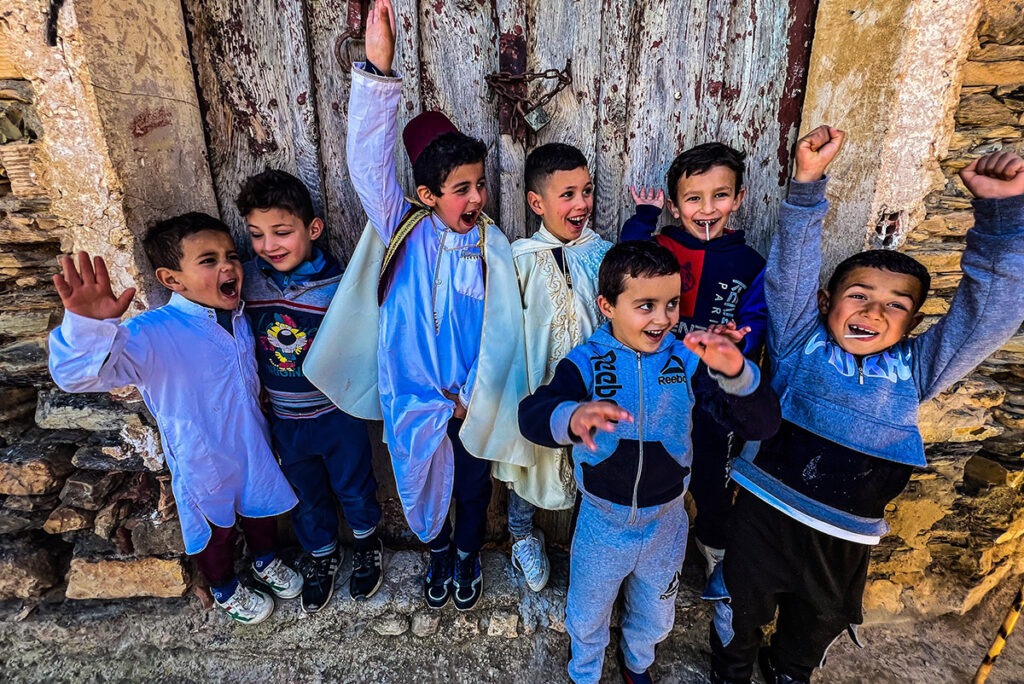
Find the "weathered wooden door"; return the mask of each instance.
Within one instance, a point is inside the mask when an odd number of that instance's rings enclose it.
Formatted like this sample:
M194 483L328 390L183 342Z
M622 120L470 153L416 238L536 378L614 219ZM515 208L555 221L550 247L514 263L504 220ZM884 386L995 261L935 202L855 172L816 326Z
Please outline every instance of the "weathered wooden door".
M559 69L572 59L572 85L558 94L547 107L552 119L532 143L565 142L578 146L588 156L596 183L595 228L612 241L633 209L627 190L631 184L661 185L672 157L687 146L718 139L748 152L748 195L739 217L755 245L764 249L782 193L799 118L815 0L574 0L396 0L399 40L395 66L404 76L400 123L427 109L443 110L463 130L489 144L490 211L510 238L525 236L536 228L527 216L522 179L524 146L499 130L500 101L492 98L484 77L498 71ZM343 259L350 255L366 220L346 174L345 141L350 62L360 56L362 45L352 38L361 16L359 0L184 0L215 185L223 218L244 233L234 202L243 178L270 167L290 170L306 182L326 223L329 248ZM374 466L384 490L388 538L404 535L388 458L379 443ZM567 542L570 535L568 514L543 514L537 519L552 541ZM505 494L496 487L488 529L490 539L503 536ZM538 99L553 83L535 80L527 97ZM399 151L400 177L413 190L404 151Z
M464 130L489 144L490 211L510 237L524 236L536 226L527 216L522 187L524 145L499 132L499 101L490 93L484 77L497 71L559 69L572 59L572 85L558 94L547 108L553 119L532 142L562 141L577 145L590 158L597 187L594 227L613 240L632 207L627 190L630 184L663 184L666 168L677 151L702 141L721 140L748 152L748 197L739 218L757 246L764 247L781 196L798 121L815 4L812 0L511 0L396 0L399 40L396 65L405 78L401 122L426 109L442 109ZM326 220L331 250L345 258L353 247L365 220L345 171L345 135L350 62L360 56L361 43L351 37L360 24L359 0L185 0L192 50L206 122L213 175L224 219L242 228L233 203L242 179L271 166L293 171L306 182ZM535 100L553 83L538 79L527 95ZM401 152L401 177L412 183Z

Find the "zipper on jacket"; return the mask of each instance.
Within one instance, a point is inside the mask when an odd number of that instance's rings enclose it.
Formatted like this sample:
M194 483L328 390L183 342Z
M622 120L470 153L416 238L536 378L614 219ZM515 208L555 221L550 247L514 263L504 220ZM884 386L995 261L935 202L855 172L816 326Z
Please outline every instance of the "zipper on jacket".
M438 252L435 260L435 264L431 288L431 293L432 315L434 323L435 335L439 334L440 322L437 310L437 296L439 283L439 273L442 259L444 258L444 250L447 234L447 230L443 230L439 241Z
M860 358L856 358L858 373L858 385L864 385L864 379L863 360Z
M643 468L643 418L644 414L643 405L643 387L642 358L641 353L637 352L638 388L638 415L636 416L638 435L638 463L632 498L632 506L629 520L629 524L633 524L636 519L638 504L638 490Z

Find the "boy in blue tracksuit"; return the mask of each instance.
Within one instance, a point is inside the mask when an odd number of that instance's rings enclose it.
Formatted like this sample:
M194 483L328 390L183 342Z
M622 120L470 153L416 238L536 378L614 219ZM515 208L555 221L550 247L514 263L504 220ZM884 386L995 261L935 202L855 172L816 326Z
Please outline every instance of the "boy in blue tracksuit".
M573 642L569 673L575 682L599 682L612 605L622 585L626 596L620 666L625 682L647 682L656 644L666 637L674 621L674 600L686 544L687 522L683 501L691 463L690 416L697 396L715 416L748 439L763 439L773 434L779 423L778 401L770 387L760 382L759 371L720 329L692 332L681 342L670 332L678 321L679 263L668 250L650 242L630 242L611 247L600 268L598 306L610 321L557 365L553 379L520 403L519 428L530 441L549 447L573 445L574 476L582 498L572 545L566 628ZM710 372L694 373L702 360Z
M759 362L767 329L767 312L764 296L764 258L745 242L745 231L729 229L730 216L741 207L744 197L745 153L717 141L688 148L674 159L666 175L668 208L679 225L666 225L656 236L657 221L666 202L666 192L643 188L631 190L637 213L623 224L620 241L653 239L671 251L681 265L680 315L676 335L734 321L738 329L750 329L740 345L747 357ZM708 563L708 574L723 556L734 494L728 475L730 459L738 453L742 444L726 427L719 424L698 404L693 421L693 474L688 488L697 508L693 534Z
M354 600L372 597L382 582L382 543L375 530L382 515L376 497L377 484L371 468L372 453L365 422L342 412L304 376L303 365L344 272L337 260L314 244L325 228L321 219L315 215L309 191L298 178L280 170L269 170L246 179L236 202L245 222L256 258L246 264L243 292L246 313L256 337L256 354L260 378L269 400L272 443L283 472L300 500L292 515L294 530L307 556L303 569L302 609L309 614L319 611L331 598L341 557L338 541L338 503L354 535L353 568L348 591Z
M780 396L783 420L777 435L734 462L732 477L741 488L734 515L734 525L719 578L728 601L719 603L711 630L713 682L749 682L756 658L768 683L808 682L835 638L861 621L861 606L871 548L889 530L883 518L886 505L904 489L914 468L927 466L917 422L919 405L961 378L1017 331L1024 316L1024 159L1006 151L974 161L960 173L965 185L974 194L975 226L969 233L961 265L964 276L947 314L917 338L907 338L923 316L920 310L931 284L926 268L909 256L888 250L868 250L839 263L825 288L819 290L822 224L827 211L824 170L840 149L845 133L823 125L798 141L794 178L780 214L766 273L769 326L768 349L773 386ZM759 652L763 627L778 610L778 619L770 647Z

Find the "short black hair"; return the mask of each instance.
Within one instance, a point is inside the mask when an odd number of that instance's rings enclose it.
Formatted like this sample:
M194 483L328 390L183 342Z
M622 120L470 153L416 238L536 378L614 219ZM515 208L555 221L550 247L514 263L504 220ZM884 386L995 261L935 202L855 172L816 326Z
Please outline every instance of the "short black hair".
M618 296L625 290L625 277L640 278L652 278L680 273L680 264L674 255L666 248L652 241L643 240L619 243L609 249L600 265L598 277L598 294L604 297L609 303L615 304Z
M230 229L218 219L201 212L191 212L157 222L150 227L143 241L143 247L154 269L165 268L179 271L183 255L182 242L185 238L203 231L212 231L224 233L231 237Z
M530 152L525 161L524 177L526 191L540 192L540 184L557 171L570 171L579 168L588 169L588 164L586 158L580 150L572 145L561 143L549 143L540 146Z
M439 136L426 146L413 164L413 175L416 186L426 186L433 194L438 196L442 194L441 186L452 171L463 165L484 162L488 151L486 146L482 141L459 132L452 131Z
M930 288L931 280L930 275L925 267L915 259L903 253L892 250L882 249L874 249L865 251L855 254L841 262L834 270L827 284L827 290L832 299L846 277L853 270L860 267L872 268L911 276L919 281L921 289L920 296L915 302L915 313L920 309Z
M673 202L677 202L677 187L681 178L704 173L715 166L724 166L733 171L736 181L734 189L738 192L743 186L743 180L746 154L720 142L711 142L695 146L681 153L674 159L667 172L666 179L668 195Z
M306 227L316 218L311 196L305 184L295 176L282 170L270 169L250 177L244 181L235 204L243 218L255 210L282 209L298 217Z

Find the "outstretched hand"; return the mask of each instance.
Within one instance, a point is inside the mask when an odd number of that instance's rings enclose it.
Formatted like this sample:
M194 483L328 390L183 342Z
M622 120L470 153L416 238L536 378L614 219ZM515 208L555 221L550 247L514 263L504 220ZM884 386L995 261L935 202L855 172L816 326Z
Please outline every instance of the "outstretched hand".
M592 435L597 430L611 432L615 431L616 423L620 421L633 422L633 417L628 411L609 401L591 401L579 405L570 417L569 427L572 433L578 437L589 450L594 451L597 447Z
M117 297L113 294L107 268L101 256L91 259L85 251L79 251L78 256L78 266L77 270L71 256L65 255L60 258L63 274L53 275L53 282L66 310L84 317L100 320L120 318L126 311L136 292L135 288L128 288Z
M743 369L745 361L743 354L728 335L720 334L707 330L699 330L687 334L683 340L686 347L695 354L711 369L728 377L738 376Z
M730 321L725 324L713 324L708 327L708 331L718 335L724 336L731 340L734 344L739 345L742 341L753 329L749 326L745 326L739 329L734 321Z
M371 63L385 74L390 76L394 57L396 38L396 26L393 6L390 0L376 0L366 19L367 24L365 30L365 44L367 59Z
M819 180L824 176L825 169L837 155L842 147L846 136L845 132L827 125L821 125L811 131L797 142L795 157L795 168L793 178L799 182L811 182Z
M633 200L636 205L650 205L662 209L665 204L665 194L663 189L658 189L657 191L653 188L630 186L630 192Z
M1002 151L990 154L975 160L958 173L967 188L978 198L1000 199L1024 194L1024 159L1012 151Z

